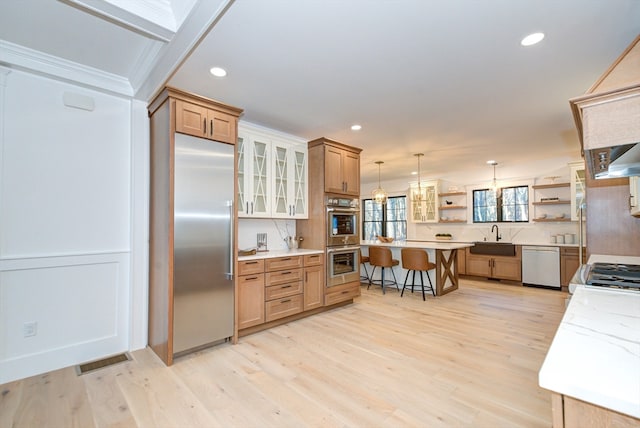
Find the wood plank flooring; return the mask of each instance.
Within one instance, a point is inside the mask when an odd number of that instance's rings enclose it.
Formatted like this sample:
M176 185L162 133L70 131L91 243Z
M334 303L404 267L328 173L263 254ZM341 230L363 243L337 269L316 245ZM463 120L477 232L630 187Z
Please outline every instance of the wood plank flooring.
M169 369L148 349L132 352L133 360L78 376L71 367L0 386L0 427L453 427L551 427L551 394L537 386L537 374L564 311L565 292L462 279L458 291L423 302L420 293L400 295L392 289L383 296L379 288L363 289L354 304L241 338L239 345L225 344L178 359Z

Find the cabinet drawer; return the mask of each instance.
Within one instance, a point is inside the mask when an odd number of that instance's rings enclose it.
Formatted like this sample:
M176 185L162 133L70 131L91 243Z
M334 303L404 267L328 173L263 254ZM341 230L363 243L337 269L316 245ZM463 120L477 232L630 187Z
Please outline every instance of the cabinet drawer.
M239 285L244 284L250 284L254 285L257 284L261 284L264 288L264 275L261 273L257 274L247 275L242 276L238 276L238 283Z
M305 267L310 266L321 265L323 262L323 254L313 254L311 255L305 255L304 258L304 265Z
M360 288L360 282L353 282L355 283L350 283L332 287L329 288L325 296L325 306L327 306L344 301L352 299L355 297L360 296L361 293Z
M271 286L277 284L288 283L302 280L302 267L297 269L289 269L280 271L272 272L268 272L265 274L266 280L265 282L267 286Z
M278 270L298 268L302 267L302 256L288 256L286 257L280 257L276 258L266 259L266 271L274 271Z
M265 317L267 322L302 312L303 308L303 298L302 294L296 295L284 298L265 302Z
M238 261L238 275L246 275L259 273L263 273L265 264L264 265L264 260L249 260L245 261Z
M303 285L302 281L297 281L299 282L295 282L265 287L265 300L267 301L287 297L293 295L299 294L303 292Z

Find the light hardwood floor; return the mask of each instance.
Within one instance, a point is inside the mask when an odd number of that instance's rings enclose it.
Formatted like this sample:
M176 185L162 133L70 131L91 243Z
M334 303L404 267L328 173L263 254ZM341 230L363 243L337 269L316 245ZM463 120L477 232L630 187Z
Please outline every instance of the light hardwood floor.
M422 301L420 293L400 295L392 290L383 296L379 288L363 289L354 304L242 338L238 345L225 344L178 359L172 367L166 368L149 349L133 352L133 360L77 377L72 367L0 386L0 427L426 427L551 427L550 393L537 386L537 374L564 311L565 292L462 279L460 289L447 295Z

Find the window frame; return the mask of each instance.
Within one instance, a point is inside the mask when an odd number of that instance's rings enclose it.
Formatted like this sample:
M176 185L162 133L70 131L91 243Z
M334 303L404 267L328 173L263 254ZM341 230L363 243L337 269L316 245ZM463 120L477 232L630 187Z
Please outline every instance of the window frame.
M361 200L361 222L362 240L375 240L376 236L365 236L366 224L373 224L372 229L373 231L380 230L380 236L389 236L388 223L399 223L401 228L395 227L391 229L395 231L399 230L404 230L404 236L399 237L395 236L391 236L396 240L407 240L407 195L399 195L397 196L389 196L387 200L394 199L404 199L404 219L400 219L392 220L388 219L388 202L381 204L375 203L372 198L366 198ZM367 220L365 214L367 207L367 201L374 205L381 205L381 219ZM379 228L374 227L378 224Z
M476 220L476 192L492 192L493 190L489 188L480 188L472 190L471 199L472 213L471 211L472 221L474 224L497 223L530 223L530 212L531 206L530 199L531 193L529 184L514 184L512 185L506 185L499 188L496 190L495 205L491 208L495 208L496 216L496 220L485 220L487 221ZM526 189L527 198L526 203L519 204L515 203L513 205L516 216L518 212L518 207L524 207L526 210L526 219L518 220L506 220L504 216L505 215L503 195L505 190L514 189L515 194L519 188ZM483 207L490 207L488 204Z

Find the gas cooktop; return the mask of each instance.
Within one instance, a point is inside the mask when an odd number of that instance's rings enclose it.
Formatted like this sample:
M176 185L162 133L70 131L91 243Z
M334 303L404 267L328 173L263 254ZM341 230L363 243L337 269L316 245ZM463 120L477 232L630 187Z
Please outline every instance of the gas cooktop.
M587 285L604 287L619 288L634 290L640 291L640 265L608 263L594 263L591 266L586 282Z

